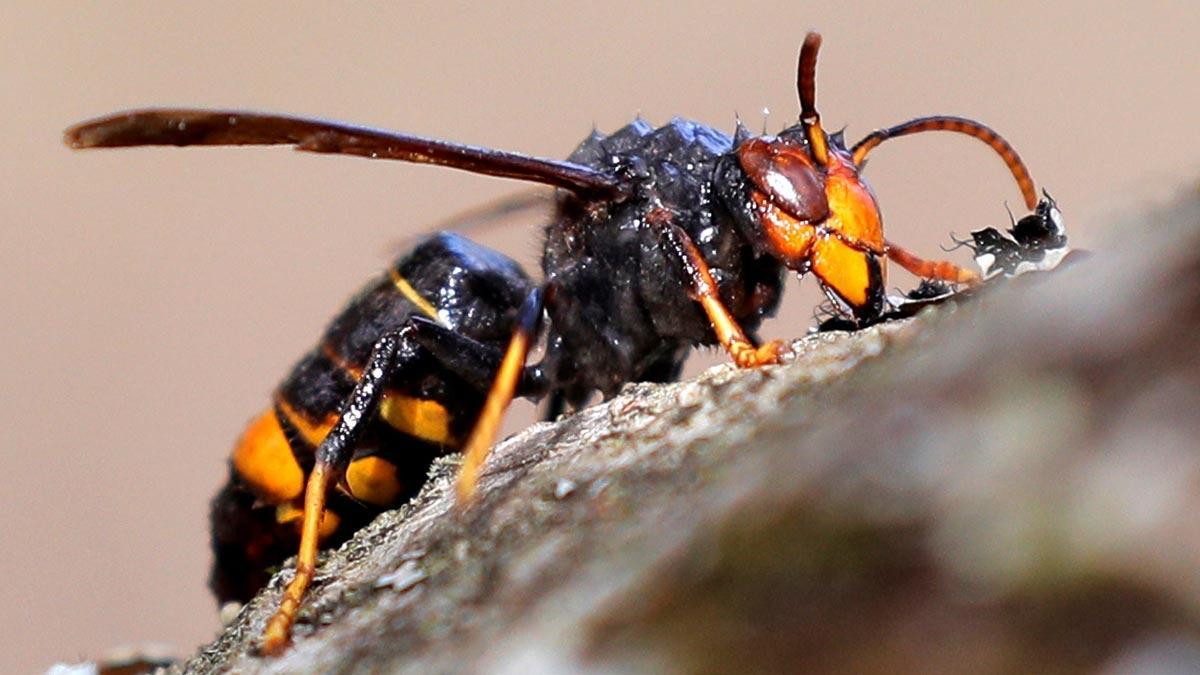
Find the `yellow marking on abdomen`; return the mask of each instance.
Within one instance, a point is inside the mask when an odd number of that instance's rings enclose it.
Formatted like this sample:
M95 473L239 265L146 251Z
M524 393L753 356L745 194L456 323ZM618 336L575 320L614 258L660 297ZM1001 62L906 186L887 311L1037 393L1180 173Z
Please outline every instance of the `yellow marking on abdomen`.
M444 445L455 446L456 442L450 431L451 417L446 408L436 401L409 396L390 391L384 394L379 406L379 417L395 429L428 441ZM340 369L349 374L356 380L362 378L362 369L347 362L326 341L321 347L323 354ZM294 417L289 410L289 420Z
M388 392L380 403L379 415L385 422L395 429L434 443L453 446L457 443L450 430L452 419L448 410L437 401L408 396L402 394Z
M396 289L408 300L430 318L439 323L445 325L445 323L439 315L436 308L417 291L400 273L396 267L390 268L390 277Z
M377 456L368 456L353 460L346 471L346 480L350 493L355 499L377 506L389 506L395 502L401 491L401 486L396 476L396 466L390 462Z
M291 448L273 410L269 409L249 425L236 445L232 458L234 469L250 485L253 492L266 502L276 504L290 501L300 496L304 486L304 475L294 456Z

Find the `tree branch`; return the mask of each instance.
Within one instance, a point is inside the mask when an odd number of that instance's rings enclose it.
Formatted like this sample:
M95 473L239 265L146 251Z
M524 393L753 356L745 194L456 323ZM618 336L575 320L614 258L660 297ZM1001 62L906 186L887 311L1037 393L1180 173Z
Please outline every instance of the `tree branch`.
M1170 209L1122 227L1117 247L1065 270L1019 278L963 303L855 333L822 334L795 341L796 357L784 366L741 371L722 366L682 384L631 386L616 398L550 424L538 424L500 444L488 462L476 505L464 514L452 510L454 460L439 461L424 492L409 505L380 517L337 551L324 555L289 651L277 660L258 659L250 651L286 580L278 576L220 638L176 670L192 672L276 670L281 672L610 671L1009 671L1078 670L1200 656L1200 452L1200 198L1193 194Z

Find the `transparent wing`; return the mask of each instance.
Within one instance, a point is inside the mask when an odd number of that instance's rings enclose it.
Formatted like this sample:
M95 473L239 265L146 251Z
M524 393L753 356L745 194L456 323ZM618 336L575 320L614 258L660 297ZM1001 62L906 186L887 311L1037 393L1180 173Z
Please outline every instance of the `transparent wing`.
M398 257L412 248L418 240L438 231L450 231L478 238L497 231L518 228L540 227L546 225L553 214L554 195L552 191L534 189L504 196L497 199L460 212L436 222L416 233L395 238L386 244L386 252L390 259Z

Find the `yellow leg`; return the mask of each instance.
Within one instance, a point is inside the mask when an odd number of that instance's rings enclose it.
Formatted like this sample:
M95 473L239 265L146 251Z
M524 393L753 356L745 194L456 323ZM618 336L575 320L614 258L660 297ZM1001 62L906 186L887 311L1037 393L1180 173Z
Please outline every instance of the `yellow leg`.
M514 396L517 383L520 379L529 347L530 336L518 330L511 340L477 422L464 447L464 457L457 477L456 486L457 499L460 504L468 504L474 495L480 473L506 411Z
M772 340L756 348L749 340L729 312L715 295L703 295L698 299L710 320L720 342L730 355L737 366L747 368L780 363L784 348L782 340Z
M692 296L699 302L706 313L719 341L739 367L754 367L779 363L785 350L783 342L779 340L770 341L756 348L750 341L733 316L720 300L716 283L704 259L686 232L677 226L668 224L669 241L679 255L683 256L690 279Z
M302 600L314 576L316 563L319 534L328 484L328 466L318 462L309 477L305 493L304 512L299 553L293 578L286 588L279 607L266 626L261 646L262 652L267 655L275 655L281 652L289 641L291 628L294 623Z
M514 396L524 370L524 364L537 330L542 313L543 289L536 289L529 294L522 305L513 334L474 428L463 447L463 461L456 480L456 494L459 505L468 505L475 493L479 477L504 415Z

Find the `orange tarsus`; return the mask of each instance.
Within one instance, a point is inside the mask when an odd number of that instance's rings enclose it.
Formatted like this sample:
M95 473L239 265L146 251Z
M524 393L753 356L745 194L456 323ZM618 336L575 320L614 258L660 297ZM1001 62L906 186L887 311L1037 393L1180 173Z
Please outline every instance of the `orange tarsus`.
M783 341L773 340L756 347L751 343L727 309L714 295L704 295L698 300L708 316L720 343L724 346L736 365L741 368L750 368L780 363L785 349Z

